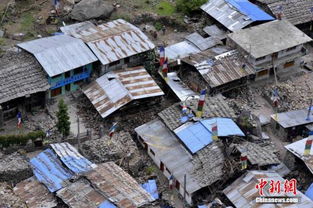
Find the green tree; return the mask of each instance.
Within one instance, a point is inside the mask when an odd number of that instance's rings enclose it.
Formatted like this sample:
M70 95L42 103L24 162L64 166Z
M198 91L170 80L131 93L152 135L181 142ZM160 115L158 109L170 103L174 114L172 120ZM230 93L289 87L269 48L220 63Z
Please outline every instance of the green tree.
M70 124L68 112L68 108L66 104L65 104L63 99L62 98L59 102L58 106L57 119L58 119L57 123L57 127L59 131L59 132L63 134L63 136L68 136L70 132Z
M176 6L177 10L183 12L185 14L190 15L192 11L199 9L199 7L208 1L209 0L177 0L176 2Z

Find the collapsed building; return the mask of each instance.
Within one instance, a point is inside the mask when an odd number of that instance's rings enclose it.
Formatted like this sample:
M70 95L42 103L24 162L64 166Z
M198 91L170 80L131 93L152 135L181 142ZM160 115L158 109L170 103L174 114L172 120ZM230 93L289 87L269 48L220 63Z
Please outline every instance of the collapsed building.
M77 90L82 82L86 82L91 77L92 69L92 63L98 60L89 49L81 40L65 35L58 35L56 36L42 38L18 44L16 45L20 48L32 54L38 61L41 65L45 73L45 76L50 85L48 96L49 98Z
M18 111L31 111L33 106L39 106L44 107L46 102L47 91L50 87L50 86L41 67L35 58L25 52L19 52L9 51L1 56L0 59L1 64L0 67L0 76L1 80L0 85L0 127L4 124L3 121L16 116Z
M253 67L256 72L256 79L268 78L272 74L277 73L278 76L291 72L296 71L296 69L300 67L300 58L308 53L304 46L304 45L313 40L286 20L276 20L246 29L235 31L234 33L228 34L228 45L238 49L247 60Z
M61 31L68 35L83 40L89 47L97 57L101 63L100 76L107 72L117 69L142 65L143 55L150 51L154 50L155 46L149 39L140 29L124 20L118 19L113 21L97 26L88 21L62 27Z

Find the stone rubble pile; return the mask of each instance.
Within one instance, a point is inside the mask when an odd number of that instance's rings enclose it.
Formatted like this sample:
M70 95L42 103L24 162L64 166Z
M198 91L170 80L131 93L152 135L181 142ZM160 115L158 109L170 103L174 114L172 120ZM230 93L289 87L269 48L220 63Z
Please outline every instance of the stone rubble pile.
M27 206L22 201L19 197L14 194L11 187L6 183L0 183L0 207L6 208L15 207L22 208L26 208Z

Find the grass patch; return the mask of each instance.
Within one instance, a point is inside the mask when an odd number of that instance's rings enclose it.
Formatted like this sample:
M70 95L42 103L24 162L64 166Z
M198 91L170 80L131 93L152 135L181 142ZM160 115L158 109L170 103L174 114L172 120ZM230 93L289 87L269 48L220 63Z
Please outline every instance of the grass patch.
M156 4L156 10L157 14L165 16L169 16L173 14L174 14L175 10L174 4L173 6L170 2L165 1L161 1L157 6Z
M0 38L0 46L6 45L5 44L5 39L4 38ZM1 132L1 128L0 130Z
M21 31L26 32L32 32L34 28L33 28L35 20L32 14L28 13L24 14L21 17L22 21L21 19L21 25L20 27Z

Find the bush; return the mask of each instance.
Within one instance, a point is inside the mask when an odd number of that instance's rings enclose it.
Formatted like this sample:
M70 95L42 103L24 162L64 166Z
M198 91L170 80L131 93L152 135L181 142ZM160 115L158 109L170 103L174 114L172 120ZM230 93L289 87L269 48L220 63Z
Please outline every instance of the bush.
M209 0L177 0L176 5L177 10L183 12L185 14L190 15L192 11L199 9L199 7L208 1Z
M154 25L155 29L158 31L160 31L163 27L163 26L160 22L156 22Z
M8 135L0 136L0 145L3 147L8 147L11 145L26 145L29 140L35 141L36 139L41 137L41 138L45 136L45 133L42 131L34 131L36 132L31 132L27 134L21 135Z

